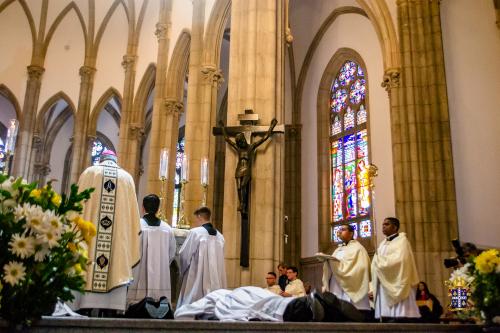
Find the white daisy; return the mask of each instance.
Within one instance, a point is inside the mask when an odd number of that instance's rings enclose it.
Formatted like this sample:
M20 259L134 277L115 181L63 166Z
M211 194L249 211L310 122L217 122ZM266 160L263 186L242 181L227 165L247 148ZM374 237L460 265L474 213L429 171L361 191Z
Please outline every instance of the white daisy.
M14 211L15 207L17 206L17 202L13 199L6 199L1 203L0 208L1 210L4 214L7 213Z
M22 219L26 216L25 210L25 206L18 205L14 210L14 215L16 219L16 222L20 221Z
M34 247L35 251L34 260L38 262L42 262L49 253L50 249L47 243L39 239L38 238L35 242L35 246Z
M14 286L24 279L26 274L24 265L21 263L13 261L11 261L3 267L4 271L4 275L3 280L7 283L8 283L12 286Z
M25 237L18 234L14 234L9 244L12 253L18 256L18 257L22 259L27 258L34 254L34 246L33 248L34 239L31 237Z
M42 233L47 229L48 225L44 223L44 218L45 216L41 208L37 206L27 206L26 208L25 206L26 217L27 225L26 223L27 228L31 229L33 234L33 232L38 233Z
M12 177L9 177L11 178L5 180L4 182L0 184L0 189L7 191L10 193L12 198L16 199L19 194L19 190L14 190L13 187L12 187L15 181L16 180Z
M45 214L44 223L46 223L50 228L51 229L59 233L60 233L62 228L62 224L58 216L52 211L46 211Z
M37 236L37 239L47 244L49 248L53 248L53 247L58 245L58 241L61 237L61 234L57 232L54 230L47 230Z

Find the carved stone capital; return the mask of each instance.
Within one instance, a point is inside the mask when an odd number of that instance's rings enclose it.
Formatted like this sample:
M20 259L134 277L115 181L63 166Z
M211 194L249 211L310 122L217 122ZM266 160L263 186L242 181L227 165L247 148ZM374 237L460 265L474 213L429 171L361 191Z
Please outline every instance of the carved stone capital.
M184 108L183 103L178 101L174 99L167 98L165 99L164 100L164 109L166 114L168 115L172 114L175 115L179 115L183 112Z
M291 30L288 26L286 29L285 36L286 43L289 45L291 45L294 39L293 34L292 36Z
M220 69L213 65L203 65L201 69L201 72L205 81L206 82L210 84L214 87L219 88L220 86L224 81L223 73Z
M158 40L165 39L167 38L167 34L169 26L165 23L157 23L156 26L155 34Z
M35 163L34 166L35 172L42 178L46 177L51 171L51 168L49 164L47 163Z
M82 80L89 80L93 75L96 71L96 69L92 67L88 66L81 66L79 70L79 75L81 76Z
M42 139L39 133L34 133L32 139L32 147L35 149L37 149L41 147L42 143Z
M97 138L97 136L95 135L87 135L87 143L91 148L93 144L93 143Z
M129 128L129 137L131 138L139 141L142 140L142 139L144 135L144 127L143 127L139 124L131 124Z
M27 70L29 78L30 79L40 79L43 74L45 70L43 67L35 65L29 65L31 66L27 66Z
M130 55L127 54L123 56L123 59L121 64L124 69L126 72L131 70L135 64L137 57L138 56Z
M390 92L391 89L395 87L399 87L400 83L400 69L398 68L388 68L384 73L383 80L381 84L382 87L384 87L386 91Z

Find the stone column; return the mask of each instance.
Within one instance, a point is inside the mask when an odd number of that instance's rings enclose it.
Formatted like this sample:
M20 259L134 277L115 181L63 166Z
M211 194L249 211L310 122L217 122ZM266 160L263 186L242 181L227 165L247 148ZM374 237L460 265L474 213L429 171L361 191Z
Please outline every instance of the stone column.
M269 124L273 118L277 118L280 124L283 120L283 97L284 31L283 2L274 0L232 1L231 14L231 41L230 56L228 104L228 126L238 125L237 115L250 107L260 116L261 124ZM250 265L248 269L243 269L239 266L240 248L240 217L237 211L237 196L234 175L238 157L230 147L226 147L226 161L224 199L224 224L223 231L226 241L226 260L229 288L245 285L260 285L266 272L272 270L283 256L282 219L284 164L284 140L282 135L274 135L271 140L259 147L253 166L252 175L250 207Z
M77 111L75 119L73 134L73 143L72 160L70 178L70 183L74 183L77 182L80 175L85 168L90 165L90 145L88 135L88 129L92 91L96 69L91 66L85 65L80 68L79 72L81 79L79 97ZM92 140L96 138L93 135Z
M120 166L130 173L134 178L137 184L139 173L139 159L138 154L140 149L140 145L143 132L143 120L134 121L133 116L133 110L134 88L136 69L135 71L137 55L128 53L123 56L122 66L125 72L124 88L120 124L120 130L118 158Z
M42 66L33 64L27 67L28 78L22 112L22 119L20 119L20 128L18 134L17 146L14 159L12 175L19 176L26 178L30 177L29 173L31 161L32 141L36 120L42 76L45 70Z
M157 66L155 84L155 94L153 104L152 124L150 137L149 158L148 185L148 192L160 194L160 183L158 175L160 156L160 152L163 147L163 137L162 128L164 120L162 114L164 107L164 103L166 88L166 78L168 65L169 61L168 57L168 53L171 35L171 25L172 1L162 0L160 4L159 22L156 25L155 35L157 35L158 43Z
M210 138L211 134L210 129L210 113L212 106L210 102L203 103L206 89L202 76L202 61L205 20L205 0L193 1L193 13L190 50L186 121L185 132L185 151L188 155L190 166L190 170L189 183L186 184L184 209L187 220L191 221L193 212L196 207L200 206L202 193L200 183L200 164L201 156L208 156Z
M449 271L442 266L443 259L450 255L450 240L458 236L456 204L449 118L441 34L439 1L435 0L419 1L397 0L398 20L402 62L401 73L396 69L390 69L386 71L382 85L390 92L392 139L396 202L396 212L402 223L402 231L407 232L415 251L420 278L430 284L432 290L444 300L445 290L443 282L449 275Z

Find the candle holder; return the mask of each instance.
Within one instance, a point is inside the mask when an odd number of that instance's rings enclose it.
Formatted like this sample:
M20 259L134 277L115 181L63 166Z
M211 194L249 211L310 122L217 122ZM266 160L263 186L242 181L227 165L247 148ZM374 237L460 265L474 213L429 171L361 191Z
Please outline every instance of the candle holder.
M202 199L202 203L201 206L207 206L207 198L208 186L210 186L206 183L201 183L203 195Z
M190 226L188 221L185 215L184 209L185 197L185 185L189 182L185 179L182 179L180 183L181 184L180 195L180 196L179 218L177 224L177 228L182 229L190 229Z
M168 219L166 214L167 194L168 193L167 188L167 178L165 177L160 177L161 184L160 187L160 205L159 218L167 223L168 223Z

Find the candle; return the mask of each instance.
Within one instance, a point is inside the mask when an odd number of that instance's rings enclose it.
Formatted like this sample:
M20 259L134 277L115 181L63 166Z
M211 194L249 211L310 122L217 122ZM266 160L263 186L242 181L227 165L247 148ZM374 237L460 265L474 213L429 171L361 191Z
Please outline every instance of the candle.
M201 185L208 185L209 172L208 163L208 159L207 157L203 157L201 160Z
M169 149L167 148L162 148L160 155L160 159L159 176L160 179L168 179L168 167L169 153Z
M188 157L186 153L185 152L182 159L181 176L181 180L185 180L187 182L189 179L189 166Z
M17 135L19 122L15 119L10 119L10 125L8 128L7 136L6 140L5 147L6 152L11 153L13 153L15 148L16 139Z

